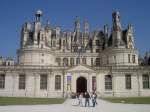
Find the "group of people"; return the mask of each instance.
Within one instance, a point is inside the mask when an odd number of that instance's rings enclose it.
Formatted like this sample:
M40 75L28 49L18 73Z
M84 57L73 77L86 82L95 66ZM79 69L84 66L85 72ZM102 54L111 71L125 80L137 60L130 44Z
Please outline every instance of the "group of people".
M84 106L87 107L88 106L89 107L90 106L90 102L91 102L93 107L95 107L96 104L97 106L97 99L96 101L97 97L97 95L94 91L91 95L87 92L83 93L78 93L76 94L76 98L78 102L79 107L80 106ZM83 102L84 100L84 104Z

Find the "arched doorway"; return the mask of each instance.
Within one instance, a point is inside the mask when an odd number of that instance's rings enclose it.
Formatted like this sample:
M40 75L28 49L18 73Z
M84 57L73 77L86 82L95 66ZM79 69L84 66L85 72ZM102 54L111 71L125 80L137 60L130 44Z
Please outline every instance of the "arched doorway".
M86 78L82 77L79 77L76 82L76 92L86 92L87 90L87 82Z

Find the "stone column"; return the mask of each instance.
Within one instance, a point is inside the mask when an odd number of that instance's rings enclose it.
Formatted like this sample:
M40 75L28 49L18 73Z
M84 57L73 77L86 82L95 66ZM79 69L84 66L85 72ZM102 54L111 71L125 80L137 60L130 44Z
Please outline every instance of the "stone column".
M40 75L38 73L34 73L34 96L37 97L39 93L40 85Z
M77 78L75 73L72 73L72 92L76 92L76 82Z
M12 80L13 84L12 82L12 96L16 96L16 94L18 90L18 74L17 73L13 75Z
M49 93L51 90L50 86L51 84L51 73L47 73L47 92Z

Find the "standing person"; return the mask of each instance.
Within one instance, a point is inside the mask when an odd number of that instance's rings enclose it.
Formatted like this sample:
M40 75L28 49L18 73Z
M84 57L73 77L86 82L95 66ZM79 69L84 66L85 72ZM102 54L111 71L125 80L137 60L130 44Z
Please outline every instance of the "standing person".
M97 101L97 96L96 92L94 92L95 96L95 104L97 105L98 104Z
M92 102L94 108L95 107L96 101L96 95L93 91L91 98L92 98Z
M82 102L83 96L83 94L81 92L79 96L79 101L78 105L81 106L83 106Z
M88 92L85 92L85 106L86 108L88 102L88 106L90 106L89 103L90 96Z

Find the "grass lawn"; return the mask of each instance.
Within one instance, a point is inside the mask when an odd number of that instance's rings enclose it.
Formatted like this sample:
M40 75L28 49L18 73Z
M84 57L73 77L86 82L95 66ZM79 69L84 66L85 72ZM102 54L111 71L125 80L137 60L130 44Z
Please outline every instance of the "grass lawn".
M132 104L150 104L150 97L133 97L129 98L101 98L104 100L115 103L119 103Z
M0 97L0 105L31 105L46 104L61 104L66 100L63 98L26 98L18 97L20 98L16 97Z

